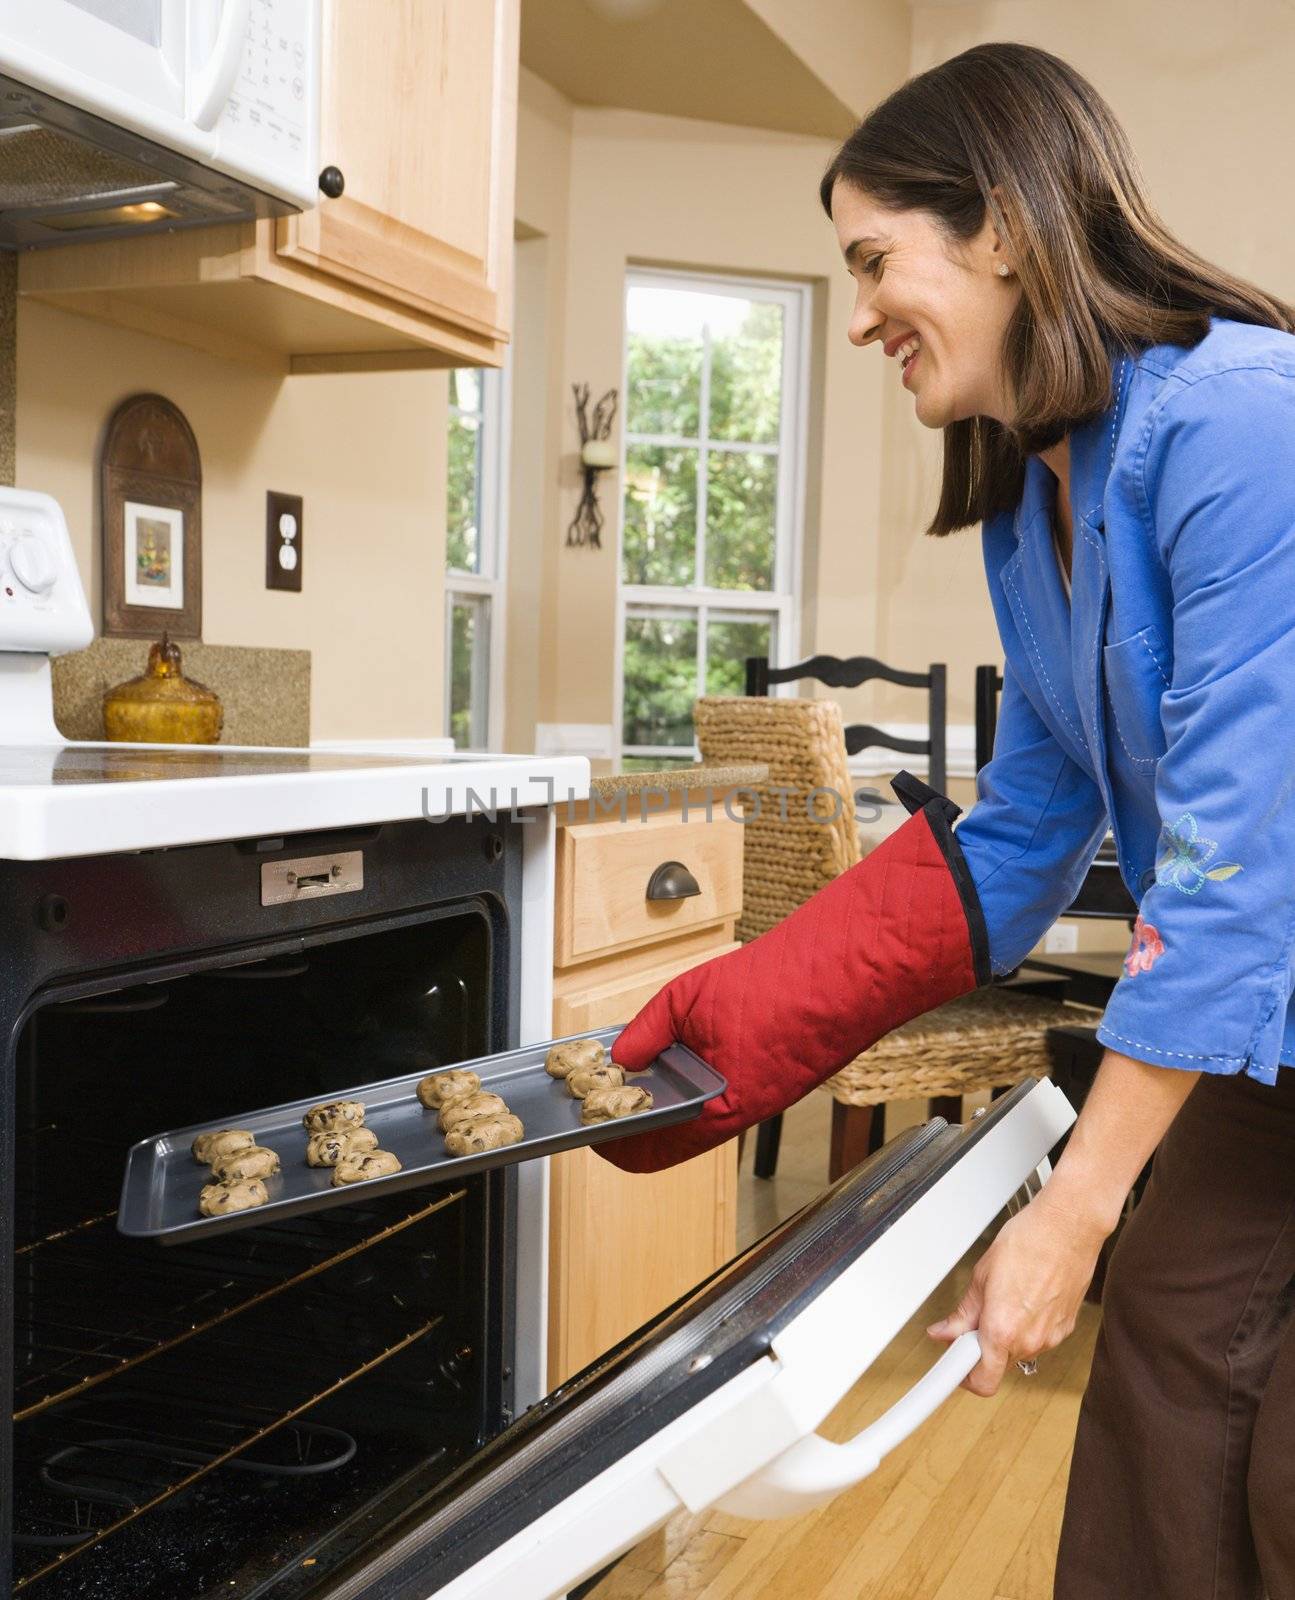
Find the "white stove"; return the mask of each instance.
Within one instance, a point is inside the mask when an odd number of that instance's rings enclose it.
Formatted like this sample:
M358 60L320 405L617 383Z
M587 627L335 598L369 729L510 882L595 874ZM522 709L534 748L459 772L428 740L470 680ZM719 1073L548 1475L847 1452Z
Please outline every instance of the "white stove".
M517 814L588 796L590 767L584 757L403 753L397 749L337 750L235 746L141 745L64 741L53 721L50 656L85 647L93 637L93 628L61 508L47 495L0 489L0 859L39 860L402 820L479 813Z

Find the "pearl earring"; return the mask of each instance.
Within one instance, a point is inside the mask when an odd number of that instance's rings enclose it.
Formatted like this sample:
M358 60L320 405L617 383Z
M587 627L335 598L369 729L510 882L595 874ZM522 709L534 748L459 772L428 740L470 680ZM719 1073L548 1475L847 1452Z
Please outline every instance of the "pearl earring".
M1002 262L997 265L996 270L997 274L1001 277L1007 277L1010 273L1011 269L1006 262Z

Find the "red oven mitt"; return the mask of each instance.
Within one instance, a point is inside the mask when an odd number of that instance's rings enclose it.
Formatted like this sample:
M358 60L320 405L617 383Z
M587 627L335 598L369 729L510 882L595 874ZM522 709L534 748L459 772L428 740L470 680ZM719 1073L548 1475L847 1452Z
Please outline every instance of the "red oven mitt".
M869 855L812 896L776 926L742 947L681 974L664 987L622 1031L610 1050L614 1061L630 1070L644 1070L671 1042L682 1042L724 1075L728 1087L696 1119L596 1145L598 1154L625 1171L657 1171L705 1151L792 1105L899 1024L990 981L988 940L977 894L951 825L961 808L905 772L892 785L910 813L908 820Z

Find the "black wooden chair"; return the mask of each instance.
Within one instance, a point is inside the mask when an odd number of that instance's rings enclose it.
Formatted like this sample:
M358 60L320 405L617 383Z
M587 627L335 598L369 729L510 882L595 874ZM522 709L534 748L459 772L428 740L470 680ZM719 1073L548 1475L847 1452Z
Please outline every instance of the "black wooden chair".
M1121 877L1113 838L1109 833L1103 841L1074 901L1064 914L1068 917L1080 917L1127 920L1131 925L1137 914L1137 908ZM977 772L991 760L997 723L999 696L1004 682L998 667L991 664L978 667L975 674L975 756Z
M772 668L767 657L746 657L746 695L766 697L775 685L810 680L834 689L855 688L873 679L927 691L927 738L915 739L894 735L869 723L849 724L844 729L847 756L852 756L867 748L877 747L926 758L929 784L943 794L947 786L947 669L944 663L931 663L925 673L896 668L869 657L840 658L819 654L786 668ZM776 1171L782 1124L781 1113L758 1126L754 1166L755 1176L771 1180ZM877 1107L871 1121L868 1141L870 1150L879 1149L884 1141L884 1107Z
M855 688L875 678L906 687L925 688L928 696L927 739L911 739L893 735L870 724L845 725L846 754L852 756L870 746L927 756L928 783L943 794L947 780L947 670L945 664L931 664L926 672L914 672L895 668L869 657L839 658L819 654L787 668L771 668L767 657L746 658L746 695L767 696L775 685L809 679L832 688Z

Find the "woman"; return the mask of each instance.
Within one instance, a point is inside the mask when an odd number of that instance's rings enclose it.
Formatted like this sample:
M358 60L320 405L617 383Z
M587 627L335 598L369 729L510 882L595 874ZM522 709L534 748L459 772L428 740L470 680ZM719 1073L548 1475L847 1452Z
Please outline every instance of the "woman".
M966 1386L990 1396L1012 1361L1028 1363L1070 1333L1098 1255L1144 1162L1159 1147L1148 1188L1116 1244L1105 1286L1103 1325L1079 1422L1056 1575L1057 1600L1295 1600L1295 1070L1295 397L1295 340L1288 308L1191 253L1155 217L1121 128L1093 88L1061 60L1023 45L983 45L910 81L869 116L830 164L821 191L858 293L848 337L891 358L923 425L944 430L944 480L933 535L983 522L984 559L1007 666L994 758L978 779L978 800L952 837L930 793L912 795L908 845L878 866L878 850L759 941L675 980L622 1033L615 1057L633 1066L674 1036L711 1055L732 1083L707 1130L604 1148L629 1167L675 1159L794 1098L895 1022L981 982L1012 970L1073 897L1109 824L1139 915L1124 974L1097 1029L1105 1060L1064 1155L1039 1199L1002 1227L956 1310L929 1331L943 1341L978 1327L983 1355Z

